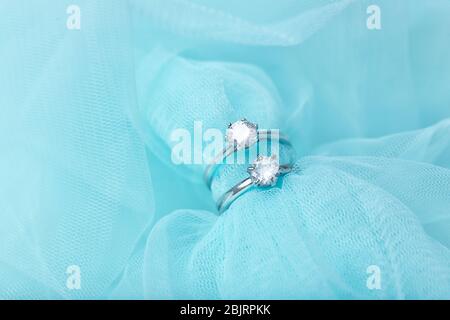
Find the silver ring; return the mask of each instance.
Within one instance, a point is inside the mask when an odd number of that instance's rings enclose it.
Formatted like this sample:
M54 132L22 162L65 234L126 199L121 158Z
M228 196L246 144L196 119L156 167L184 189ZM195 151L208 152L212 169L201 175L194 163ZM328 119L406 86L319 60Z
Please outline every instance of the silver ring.
M220 214L227 210L236 199L251 189L256 186L261 187L269 187L275 185L279 176L286 174L292 171L292 164L279 165L277 155L273 155L271 156L259 156L247 170L249 177L245 179L226 192L218 201L217 204L218 210Z
M244 119L229 124L226 136L227 145L221 153L219 154L209 163L204 172L204 180L208 187L211 188L212 179L219 163L223 162L227 158L240 150L248 148L261 141L272 139L276 140L280 143L292 147L288 139L277 131L271 130L259 130L257 125L250 122L244 118Z

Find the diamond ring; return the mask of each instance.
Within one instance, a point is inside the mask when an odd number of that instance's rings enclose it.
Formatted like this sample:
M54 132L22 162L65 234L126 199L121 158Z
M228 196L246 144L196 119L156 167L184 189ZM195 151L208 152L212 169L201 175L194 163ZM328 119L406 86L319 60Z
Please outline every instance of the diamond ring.
M240 150L246 149L261 141L268 140L276 140L281 144L291 146L291 145L287 138L279 133L278 130L258 130L258 125L250 122L245 119L243 119L229 124L226 135L226 142L227 144L223 151L214 158L207 166L204 173L204 179L209 188L211 188L212 179L219 163L221 163L227 158Z
M223 213L237 198L255 186L262 187L267 187L274 186L277 182L279 176L288 173L292 170L292 164L280 165L278 158L275 154L271 156L258 156L256 160L248 167L247 172L249 173L249 177L245 179L226 192L218 201L217 205L219 213Z

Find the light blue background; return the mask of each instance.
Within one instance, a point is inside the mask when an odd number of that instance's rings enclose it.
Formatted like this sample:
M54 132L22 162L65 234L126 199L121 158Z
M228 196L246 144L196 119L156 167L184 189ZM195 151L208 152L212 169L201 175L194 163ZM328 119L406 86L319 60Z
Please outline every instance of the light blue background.
M419 1L284 0L280 1L153 0L107 1L0 0L0 298L336 298L450 298L450 2L445 0ZM201 182L202 165L174 166L170 159L170 133L177 128L191 129L195 120L202 120L205 128L219 128L243 116L267 128L280 128L289 135L300 156L294 173L284 178L282 188L253 192L238 200L225 215L217 218L213 200L243 174L237 167L220 173L214 184L212 195ZM367 7L373 3L381 7L381 31L366 28ZM368 290L366 269L372 264L381 267L382 290ZM68 30L66 8L73 3L81 8L81 30ZM68 289L66 269L73 264L81 268L81 290Z

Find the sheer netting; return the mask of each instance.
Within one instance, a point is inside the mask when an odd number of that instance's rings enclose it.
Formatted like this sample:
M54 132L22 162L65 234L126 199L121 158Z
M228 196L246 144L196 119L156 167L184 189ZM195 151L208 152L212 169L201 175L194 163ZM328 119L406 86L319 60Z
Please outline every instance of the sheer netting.
M381 15L380 29L367 28L369 0L310 0L256 1L182 0L76 1L81 13L81 28L71 31L66 24L69 3L48 0L32 1L0 1L0 80L0 298L203 298L218 299L259 298L329 298L378 299L450 298L450 45L448 41L450 1L377 0ZM245 117L265 128L279 128L288 135L298 154L294 169L275 188L253 190L239 198L222 216L217 215L214 200L246 175L244 165L223 166L216 174L210 192L201 180L205 164L177 165L171 160L173 130L180 128L193 133L196 120L206 129L223 129L229 123ZM79 268L82 284L75 289L68 284L74 266ZM375 269L380 275L379 287L371 288L368 280ZM202 149L207 143L192 145Z
M66 9L69 3L51 1L24 1L0 1L2 17L0 24L0 107L0 143L2 151L0 161L0 298L93 298L104 297L111 292L111 285L129 262L136 243L152 217L154 205L150 176L144 146L129 119L128 109L135 99L133 95L134 79L130 58L129 24L124 15L128 7L121 1L77 1L82 11L81 30L67 30L66 25ZM66 285L73 270L79 270L81 277L80 289Z
M267 127L280 127L288 134L300 155L294 172L283 179L281 188L253 191L238 199L223 216L217 217L215 210L194 210L188 201L183 201L176 211L165 216L154 226L146 245L143 271L146 298L446 298L450 293L449 227L450 183L449 176L450 154L449 108L449 60L442 55L450 53L442 30L450 5L442 1L419 3L381 1L384 26L378 31L366 29L366 10L370 3L362 1L283 1L284 8L264 3L273 10L256 10L252 3L185 1L158 3L158 11L140 1L135 3L140 13L149 18L148 31L173 35L153 40L149 38L138 60L139 118L145 120L141 128L153 153L170 166L170 133L177 128L186 128L193 132L193 121L201 120L205 128L222 128L229 122L245 117ZM215 199L246 175L243 166L226 166L213 181L212 195ZM202 165L184 166L169 169L199 185L195 200L211 197L201 186ZM374 265L382 274L381 290L369 290L367 280ZM183 6L183 19L178 19L176 9ZM435 26L428 24L431 13L437 20Z
M348 141L343 149L341 144L328 146L313 156L305 157L297 162L294 172L284 178L282 188L251 192L243 196L221 217L207 211L179 210L162 219L153 230L148 242L144 265L148 297L183 298L439 298L449 297L450 284L450 254L449 250L450 204L450 142L450 120L417 132L395 135L381 140ZM367 267L376 265L382 270L382 290L367 290ZM228 179L226 172L219 179Z

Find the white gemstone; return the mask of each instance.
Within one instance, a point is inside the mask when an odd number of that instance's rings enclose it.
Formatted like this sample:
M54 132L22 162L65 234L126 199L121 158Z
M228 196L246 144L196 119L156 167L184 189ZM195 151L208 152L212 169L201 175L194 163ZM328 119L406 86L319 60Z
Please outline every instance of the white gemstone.
M229 126L227 131L226 138L228 143L234 145L238 148L248 147L252 145L257 142L257 126L254 124L244 119L235 122Z
M249 167L248 171L252 179L257 185L262 186L269 186L273 185L277 182L279 169L279 162L277 157L274 155L270 157L264 156L260 156L254 161L253 165Z

